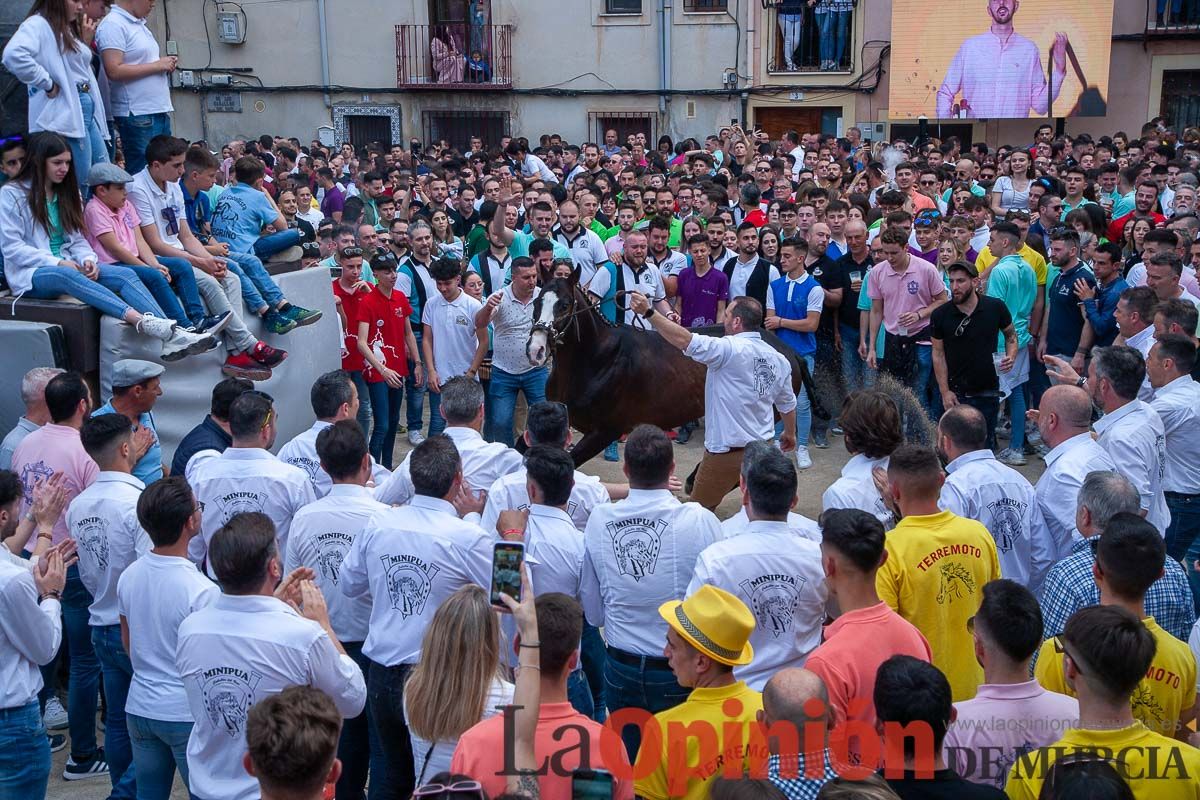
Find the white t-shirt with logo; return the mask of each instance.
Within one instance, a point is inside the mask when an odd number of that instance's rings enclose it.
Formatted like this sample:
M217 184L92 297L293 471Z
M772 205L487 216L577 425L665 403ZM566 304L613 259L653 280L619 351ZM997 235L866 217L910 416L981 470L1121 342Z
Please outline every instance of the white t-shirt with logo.
M422 313L422 323L432 329L434 364L440 381L444 382L454 377L465 375L474 358L478 342L474 318L482 307L481 303L461 290L455 301L448 301L439 293L428 298Z

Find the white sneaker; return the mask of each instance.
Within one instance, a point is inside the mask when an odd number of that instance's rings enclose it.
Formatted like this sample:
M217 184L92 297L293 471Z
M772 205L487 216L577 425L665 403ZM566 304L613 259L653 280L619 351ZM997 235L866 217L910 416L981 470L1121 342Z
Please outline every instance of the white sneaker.
M420 431L414 430L410 430L407 436L408 441L412 447L418 446L427 439Z
M161 357L163 361L172 362L188 356L206 352L215 348L218 344L214 336L208 333L196 334L176 328L168 339L164 342Z
M176 326L175 322L168 319L164 319L148 313L144 313L136 326L136 330L148 336L154 337L166 342L171 336Z
M812 461L806 446L797 446L795 452L795 456L797 468L801 470L809 468L812 466Z
M60 730L68 728L68 716L66 711L58 698L56 696L49 698L44 712L43 719L45 727L49 730Z

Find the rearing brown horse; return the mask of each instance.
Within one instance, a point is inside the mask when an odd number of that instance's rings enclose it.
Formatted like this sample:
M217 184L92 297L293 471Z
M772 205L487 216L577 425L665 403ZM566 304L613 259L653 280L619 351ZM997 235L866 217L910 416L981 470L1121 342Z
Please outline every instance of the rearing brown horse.
M533 306L534 323L527 344L527 358L537 367L545 364L553 351L554 363L546 388L547 398L567 404L572 426L585 434L571 451L577 465L582 465L638 424L649 423L668 430L704 416L704 390L706 367L683 354L655 332L611 323L592 304L574 277L554 279L543 286ZM764 332L764 339L790 359L794 391L806 390L813 399L804 363L796 360L777 338ZM702 329L703 334L723 336L723 328ZM814 401L814 413L826 416Z

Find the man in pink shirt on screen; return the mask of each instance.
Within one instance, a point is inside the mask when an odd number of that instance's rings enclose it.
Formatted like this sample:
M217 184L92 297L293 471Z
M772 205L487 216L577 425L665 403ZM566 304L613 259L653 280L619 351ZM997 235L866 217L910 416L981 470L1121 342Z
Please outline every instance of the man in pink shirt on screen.
M1027 118L1031 109L1037 114L1046 115L1048 108L1047 78L1036 43L1014 31L1013 19L1020 6L1020 0L988 0L987 6L992 22L988 32L972 37L963 42L948 69L937 95L937 118ZM1065 75L1068 40L1066 33L1058 32L1051 50L1053 63L1052 99L1057 100ZM961 100L956 103L955 98L961 92Z

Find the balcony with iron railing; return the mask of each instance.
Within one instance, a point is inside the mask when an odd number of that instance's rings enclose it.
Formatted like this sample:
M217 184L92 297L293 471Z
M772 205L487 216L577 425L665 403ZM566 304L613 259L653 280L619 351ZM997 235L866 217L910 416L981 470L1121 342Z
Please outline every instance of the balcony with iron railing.
M512 89L512 25L475 25L465 22L432 25L426 24L396 25L397 86L402 88L417 89L453 89L477 91Z
M855 12L851 10L818 14L815 8L803 2L799 14L784 13L792 4L785 5L781 0L763 0L766 25L762 31L767 38L767 70L769 74L778 75L805 73L850 73L854 67Z

